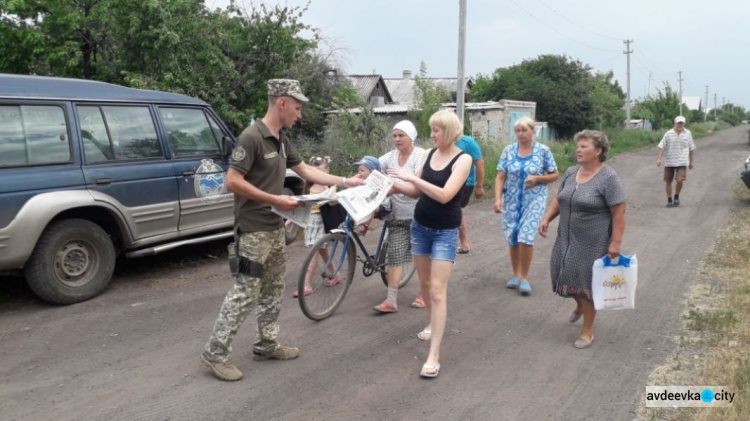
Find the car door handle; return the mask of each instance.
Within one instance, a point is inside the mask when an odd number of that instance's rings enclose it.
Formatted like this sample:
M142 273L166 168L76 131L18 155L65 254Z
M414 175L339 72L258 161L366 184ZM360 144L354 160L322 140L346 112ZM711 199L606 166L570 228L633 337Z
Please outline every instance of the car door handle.
M98 178L100 179L96 179L95 182L96 184L101 185L111 184L112 181L111 178Z
M195 171L183 171L183 176L187 177L195 175Z

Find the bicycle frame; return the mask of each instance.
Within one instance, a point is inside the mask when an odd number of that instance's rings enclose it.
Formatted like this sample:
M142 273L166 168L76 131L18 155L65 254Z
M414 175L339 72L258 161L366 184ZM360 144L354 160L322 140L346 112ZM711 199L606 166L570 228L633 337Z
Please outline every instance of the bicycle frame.
M377 263L382 249L382 245L384 241L389 223L388 220L383 219L383 227L381 231L375 255L371 255L362 241L359 235L352 230L351 225L351 217L347 214L342 228L331 230L331 233L344 233L346 240L343 245L344 249L340 256L334 273L337 273L343 265L347 250L351 242L350 239L354 238L355 241L366 260L357 258L359 261L376 269L372 273L385 271L385 265L379 267ZM336 249L339 245L335 244L328 260L325 264L329 265L335 254ZM356 246L354 251L356 252Z

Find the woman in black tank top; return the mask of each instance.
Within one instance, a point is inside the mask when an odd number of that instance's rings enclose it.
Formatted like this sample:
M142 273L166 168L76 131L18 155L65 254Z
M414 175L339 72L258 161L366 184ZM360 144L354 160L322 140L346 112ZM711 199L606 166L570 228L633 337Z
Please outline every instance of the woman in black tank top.
M434 149L430 150L421 169L415 175L395 170L389 170L388 175L408 182L394 184L395 192L418 198L411 227L412 253L420 281L421 292L424 297L430 316L430 324L418 334L420 340L430 341L429 355L419 374L424 377L436 377L440 371L439 350L444 333L447 314L447 303L446 299L447 285L455 259L461 215L459 192L468 177L472 162L471 157L460 150L454 143L462 136L463 125L452 110L441 110L431 116L429 121Z

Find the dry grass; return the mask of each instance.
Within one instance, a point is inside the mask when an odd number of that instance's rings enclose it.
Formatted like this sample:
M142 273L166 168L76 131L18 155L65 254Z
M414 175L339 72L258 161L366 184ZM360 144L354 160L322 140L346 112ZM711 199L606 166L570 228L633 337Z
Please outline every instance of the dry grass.
M731 223L721 230L711 250L701 263L700 274L705 281L690 289L683 314L683 330L679 338L674 338L679 347L666 363L653 371L648 380L648 385L721 385L736 393L732 406L724 408L645 408L645 402L641 402L638 415L640 420L709 421L742 421L750 419L750 275L750 198L750 191L738 182L734 189L737 200Z

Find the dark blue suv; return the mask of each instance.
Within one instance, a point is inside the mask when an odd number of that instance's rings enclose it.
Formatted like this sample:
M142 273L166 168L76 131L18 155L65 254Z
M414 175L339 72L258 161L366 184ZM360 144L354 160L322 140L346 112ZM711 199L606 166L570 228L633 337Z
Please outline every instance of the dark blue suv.
M0 271L22 270L31 289L42 299L57 303L72 303L88 299L102 292L110 282L117 254L135 257L154 254L183 245L230 237L233 220L233 195L226 190L227 153L234 141L228 129L207 103L184 95L128 88L99 82L57 78L0 74ZM291 194L301 191L301 181L293 172L286 180Z

